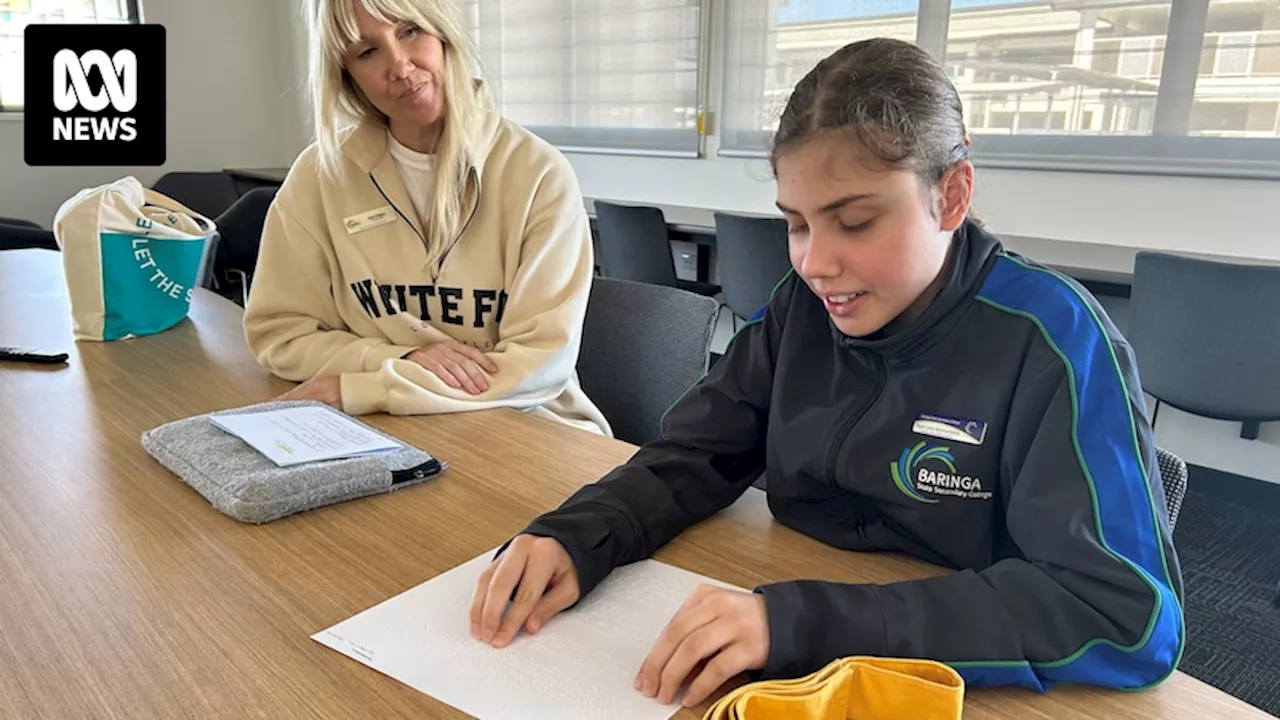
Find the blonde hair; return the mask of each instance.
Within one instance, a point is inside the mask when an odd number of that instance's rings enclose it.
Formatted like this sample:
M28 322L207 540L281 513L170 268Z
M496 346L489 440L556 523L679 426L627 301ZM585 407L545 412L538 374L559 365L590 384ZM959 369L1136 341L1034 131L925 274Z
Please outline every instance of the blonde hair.
M479 64L453 0L305 0L309 51L309 88L321 172L336 179L342 162L341 142L346 129L368 118L387 126L388 118L371 104L344 68L343 57L348 46L359 38L355 9L357 1L378 21L412 23L443 41L445 60L445 104L441 131L436 149L435 179L428 217L424 218L428 245L433 255L442 250L456 234L462 221L464 190L468 172L467 152L473 133L484 112L493 106L486 88L473 84L472 71Z

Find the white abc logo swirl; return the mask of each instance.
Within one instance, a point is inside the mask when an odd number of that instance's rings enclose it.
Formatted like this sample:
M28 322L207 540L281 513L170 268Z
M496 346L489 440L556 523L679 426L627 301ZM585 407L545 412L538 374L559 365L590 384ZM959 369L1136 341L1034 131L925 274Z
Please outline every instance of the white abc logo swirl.
M100 50L90 50L81 56L69 49L63 49L54 56L54 104L58 110L65 113L74 110L77 104L88 112L98 112L106 108L109 103L118 112L124 113L133 110L137 102L137 60L133 51L125 49L118 51L112 58ZM103 78L103 89L97 93L91 92L87 77L89 69L97 67Z

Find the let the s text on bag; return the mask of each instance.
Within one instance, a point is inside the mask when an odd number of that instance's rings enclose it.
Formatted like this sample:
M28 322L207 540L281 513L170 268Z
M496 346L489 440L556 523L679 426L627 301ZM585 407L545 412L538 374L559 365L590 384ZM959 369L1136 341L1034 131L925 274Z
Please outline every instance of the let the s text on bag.
M77 340L113 340L158 333L180 323L188 314L192 292L202 274L206 245L217 228L212 221L165 196L147 188L131 176L80 192L62 204L55 217L54 232L62 253Z

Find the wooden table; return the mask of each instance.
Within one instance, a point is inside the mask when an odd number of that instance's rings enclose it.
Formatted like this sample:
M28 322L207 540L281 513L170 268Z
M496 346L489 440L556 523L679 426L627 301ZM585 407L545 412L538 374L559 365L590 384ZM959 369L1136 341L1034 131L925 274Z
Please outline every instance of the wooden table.
M153 461L139 446L140 432L169 420L268 399L289 387L258 368L244 345L238 307L208 292L197 292L190 321L159 335L107 344L73 342L59 256L49 250L0 251L0 343L69 351L70 364L58 369L0 364L0 700L0 718L461 717L459 712L311 641L310 635L494 547L577 488L629 456L631 447L507 410L428 418L371 417L373 424L452 462L449 472L427 485L310 512L263 526L245 525L224 516ZM688 532L661 552L659 559L742 586L797 577L879 582L929 575L934 569L903 557L839 552L773 523L759 493L753 492L726 512ZM1179 672L1155 690L1136 694L1066 686L1043 695L1011 689L969 691L966 718L1264 718L1263 713Z

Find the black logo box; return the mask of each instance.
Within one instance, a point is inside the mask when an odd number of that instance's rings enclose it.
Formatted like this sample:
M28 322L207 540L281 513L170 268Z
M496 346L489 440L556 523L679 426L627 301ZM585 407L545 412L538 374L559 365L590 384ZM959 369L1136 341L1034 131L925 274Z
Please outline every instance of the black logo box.
M26 27L24 37L24 64L25 86L24 115L25 161L30 166L159 166L164 164L166 155L166 35L164 26L153 24L90 24L86 25L34 24ZM99 112L90 112L79 106L64 114L54 103L55 55L66 48L80 56L91 50L103 51L109 58L122 49L132 50L136 57L137 79L137 103L130 112L120 113L109 103ZM128 141L122 138L129 133L118 132L113 140L100 132L95 140L55 139L55 122L74 123L76 118L88 118L88 124L108 125L130 119L135 136ZM88 67L86 73L90 92L104 93L104 81L98 68Z

